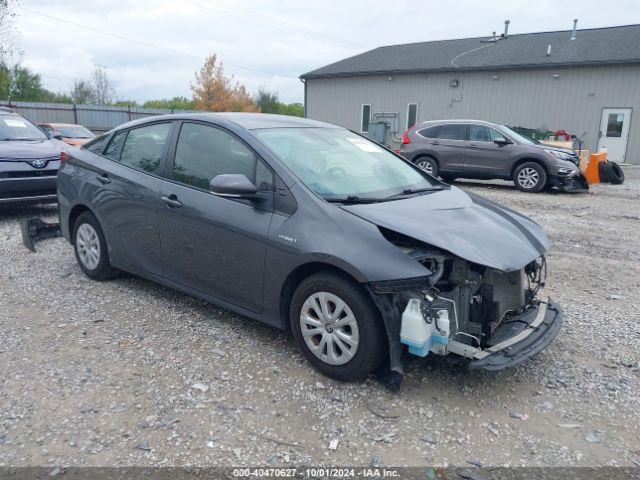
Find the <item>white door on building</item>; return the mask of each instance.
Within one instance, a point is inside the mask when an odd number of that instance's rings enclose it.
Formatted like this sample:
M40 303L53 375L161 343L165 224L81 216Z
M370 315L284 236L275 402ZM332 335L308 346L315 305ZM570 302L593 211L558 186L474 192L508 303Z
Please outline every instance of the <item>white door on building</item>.
M632 110L629 108L603 108L602 114L598 145L598 150L607 149L607 159L620 163L625 161L626 148L630 129L631 115Z

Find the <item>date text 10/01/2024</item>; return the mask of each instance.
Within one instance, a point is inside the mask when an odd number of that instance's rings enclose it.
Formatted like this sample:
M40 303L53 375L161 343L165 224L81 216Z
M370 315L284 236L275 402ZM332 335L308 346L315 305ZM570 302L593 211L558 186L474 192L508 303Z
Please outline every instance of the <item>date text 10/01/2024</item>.
M302 469L294 468L234 468L232 473L234 477L297 478L297 477L310 478L398 478L400 475L396 469L378 468L363 468L359 469L353 468L306 468Z

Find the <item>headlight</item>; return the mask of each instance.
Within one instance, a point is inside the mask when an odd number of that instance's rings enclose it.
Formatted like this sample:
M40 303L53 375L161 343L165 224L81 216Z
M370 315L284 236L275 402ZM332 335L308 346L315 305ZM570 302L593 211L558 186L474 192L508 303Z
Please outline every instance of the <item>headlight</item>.
M572 161L573 157L569 154L557 150L549 149L544 149L545 152L550 155L558 159Z
M559 168L558 171L559 174L566 175L573 173L577 171L575 168Z

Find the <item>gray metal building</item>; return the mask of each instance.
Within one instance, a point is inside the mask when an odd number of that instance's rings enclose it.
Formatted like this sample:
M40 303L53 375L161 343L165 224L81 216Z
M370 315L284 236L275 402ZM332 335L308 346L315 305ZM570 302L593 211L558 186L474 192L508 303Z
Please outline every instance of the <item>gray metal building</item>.
M415 122L436 119L469 118L499 122L513 126L552 131L562 129L582 139L585 148L593 151L606 147L610 158L621 163L640 163L640 25L578 30L574 30L510 35L505 21L505 33L492 37L438 41L381 47L301 75L305 85L305 112L307 117L341 125L351 129L371 134L382 123L386 125L386 141L392 145L397 144L403 131Z

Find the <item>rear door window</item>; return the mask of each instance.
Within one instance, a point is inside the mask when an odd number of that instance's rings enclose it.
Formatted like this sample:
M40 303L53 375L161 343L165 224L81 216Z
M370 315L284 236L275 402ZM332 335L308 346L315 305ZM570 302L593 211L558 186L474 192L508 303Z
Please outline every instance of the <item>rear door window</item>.
M444 124L446 125L441 125L438 131L437 139L456 140L466 140L466 136L467 126L464 124Z
M171 123L160 123L130 130L125 141L120 158L121 163L146 172L156 174L159 172L160 165L165 145L167 141L171 128Z

